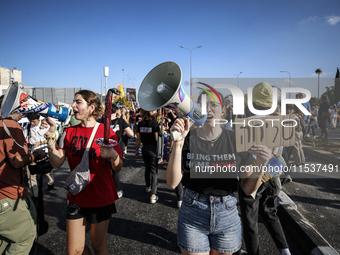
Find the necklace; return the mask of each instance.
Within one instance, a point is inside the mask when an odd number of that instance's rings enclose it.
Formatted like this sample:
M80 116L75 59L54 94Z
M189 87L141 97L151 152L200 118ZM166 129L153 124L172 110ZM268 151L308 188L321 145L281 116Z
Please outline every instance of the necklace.
M221 135L222 134L222 130L220 133L217 137L211 140L209 140L207 139L207 135L204 133L203 128L201 128L202 132L204 135L206 139L206 141L209 141L210 143L211 148L214 147L214 144L218 139Z

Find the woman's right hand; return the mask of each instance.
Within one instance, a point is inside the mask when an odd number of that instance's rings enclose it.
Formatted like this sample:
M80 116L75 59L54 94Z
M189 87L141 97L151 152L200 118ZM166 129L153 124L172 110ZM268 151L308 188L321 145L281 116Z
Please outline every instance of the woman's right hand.
M40 128L42 129L50 127L49 128L49 130L44 134L47 136L53 136L55 134L56 128L56 124L49 118L47 118L47 123L44 122L42 123Z
M189 120L187 119L177 118L174 123L172 127L170 128L170 132L177 131L181 133L179 137L173 142L178 142L186 140L185 139L185 138L189 132L190 128Z

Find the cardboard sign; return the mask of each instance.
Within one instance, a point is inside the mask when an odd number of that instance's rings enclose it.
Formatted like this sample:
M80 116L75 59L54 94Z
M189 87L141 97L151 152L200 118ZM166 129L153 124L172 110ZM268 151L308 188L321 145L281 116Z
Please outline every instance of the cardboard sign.
M269 148L273 148L281 146L294 146L295 142L295 126L298 124L295 120L295 115L291 114L291 115L272 116L262 117L254 117L242 119L236 119L232 124L235 129L236 141L236 148L237 152L247 151L254 145L264 145Z

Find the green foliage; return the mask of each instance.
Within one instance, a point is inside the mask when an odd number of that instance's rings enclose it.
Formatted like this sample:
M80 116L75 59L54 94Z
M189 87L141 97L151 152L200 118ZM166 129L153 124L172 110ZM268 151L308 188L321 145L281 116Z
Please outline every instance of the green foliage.
M317 103L315 104L319 105L320 99L316 97L312 97L310 100L310 104Z
M324 94L327 95L329 99L330 104L333 105L331 104L336 104L338 102L335 97L335 86L330 86L332 87L326 87L326 92L322 94Z
M115 103L117 105L124 105L124 99L120 97Z

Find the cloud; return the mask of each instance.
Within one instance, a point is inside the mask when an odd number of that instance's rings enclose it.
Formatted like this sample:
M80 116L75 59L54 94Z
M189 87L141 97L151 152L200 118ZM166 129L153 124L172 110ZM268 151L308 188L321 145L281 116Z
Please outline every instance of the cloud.
M340 16L336 16L332 15L333 16L329 16L325 17L327 21L330 25L336 25L339 21L340 23Z
M318 16L310 16L310 17L301 21L300 24L306 24L314 21L318 19Z

